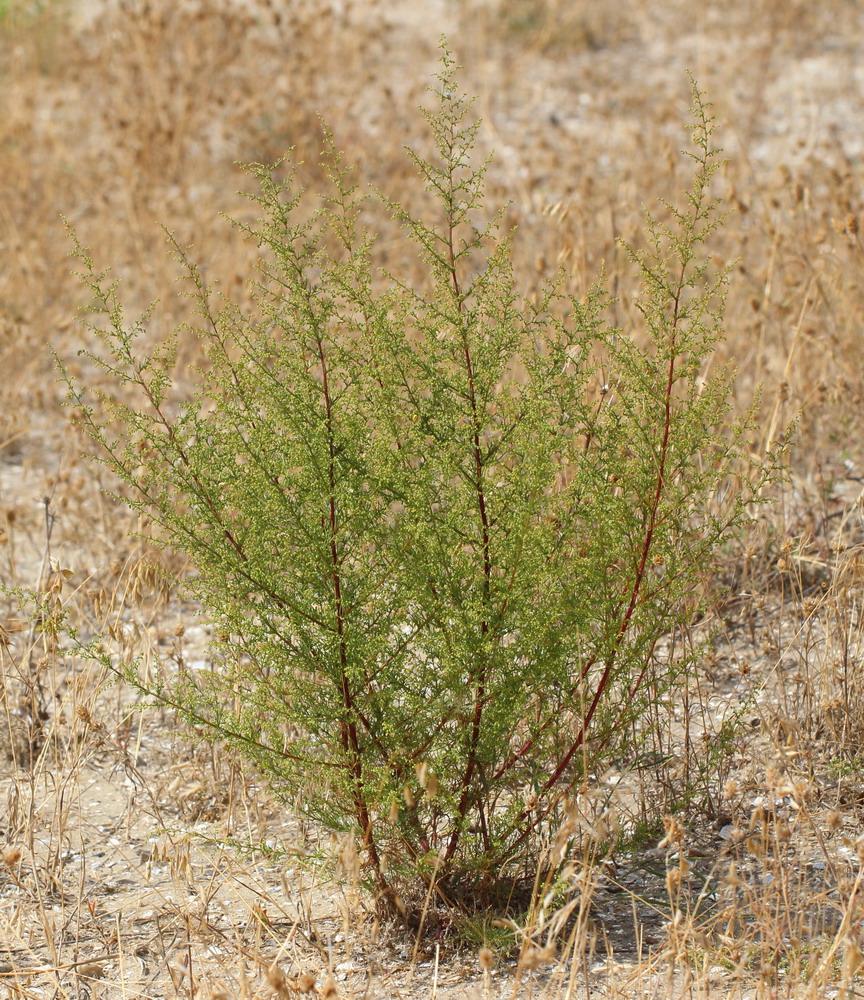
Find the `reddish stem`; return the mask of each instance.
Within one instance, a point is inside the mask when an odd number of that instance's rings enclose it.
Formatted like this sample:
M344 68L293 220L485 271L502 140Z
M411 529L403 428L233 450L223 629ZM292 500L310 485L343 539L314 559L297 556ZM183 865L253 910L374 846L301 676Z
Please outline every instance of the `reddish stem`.
M646 572L665 482L665 474L672 420L672 398L677 360L676 345L680 319L680 299L684 286L686 263L682 263L673 301L673 320L669 335L669 357L664 399L664 425L655 487L639 560L628 603L618 627L614 643L605 663L604 670L588 710L583 716L578 735L542 787L541 792L548 792L557 784L576 752L583 746L589 726L593 719L602 697L610 682L615 662L631 623L640 595ZM550 803L522 832L511 848L518 846L552 809L555 803ZM516 825L529 818L530 810L524 810L516 821ZM637 684L631 692L631 700L644 676L644 666ZM524 748L519 752L519 756L528 751Z
M476 493L481 526L483 561L483 607L488 611L491 599L491 585L492 565L490 547L490 527L483 484L483 459L480 438L480 425L473 365L466 331L463 324L461 331L463 356L468 380L469 397L473 427L473 451ZM479 745L487 676L485 662L481 662L474 688L474 702L468 753L465 770L460 784L462 789L457 811L456 822L443 858L446 864L453 856L458 846L464 822L472 797L472 782L477 765L477 749ZM463 312L463 299L457 272L452 217L451 213L448 232L449 267L456 301L460 316ZM481 624L481 636L484 641L489 631L489 622L485 617ZM487 655L484 648L482 656Z
M329 497L328 506L330 559L336 618L336 630L339 642L340 690L343 702L344 716L340 728L340 736L344 751L350 762L349 767L354 787L355 820L363 834L363 841L369 852L369 858L375 869L380 888L389 890L380 867L381 863L372 831L371 819L365 797L363 775L362 756L355 718L359 713L355 707L348 676L348 657L342 589L341 562L337 544L338 526L336 502L336 451L333 428L332 403L329 386L329 373L322 339L319 335L315 341L322 374L322 390L325 408L325 423L328 440L328 473Z

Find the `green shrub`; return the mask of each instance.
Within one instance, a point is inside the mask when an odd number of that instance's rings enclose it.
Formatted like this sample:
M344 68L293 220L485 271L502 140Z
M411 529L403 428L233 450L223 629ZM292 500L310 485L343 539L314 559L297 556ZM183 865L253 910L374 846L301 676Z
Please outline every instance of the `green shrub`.
M711 275L698 250L717 223L708 187L718 162L705 103L694 86L693 181L682 209L667 205L668 226L648 216L646 250L631 253L641 275L644 328L632 336L603 324L606 297L599 286L583 301L563 296L560 279L520 297L511 271L510 236L482 217L484 168L470 165L478 131L445 49L435 111L427 114L438 158L410 154L439 209L430 225L388 202L429 274L419 289L373 267L373 238L359 226L362 200L328 134L325 155L333 191L309 218L292 183L255 164L261 221L243 229L261 247L261 276L249 314L228 303L213 313L200 271L175 244L199 301L204 361L193 398L179 399L172 378L174 340L147 354L142 347L149 315L127 327L116 291L78 245L84 280L107 323L92 327L108 349L82 352L118 389L99 397L67 376L69 395L108 467L133 490L130 504L159 525L165 542L188 554L197 570L187 585L218 630L212 670L184 674L171 686L138 684L257 766L282 795L331 828L354 831L368 879L386 905L400 909L433 884L444 899L490 901L502 885L533 878L544 849L587 770L626 750L653 700L665 695L681 667L663 654L660 640L689 623L703 599L702 581L716 547L746 522L765 475L735 480L745 426L730 426L730 373L704 377L721 324L726 271Z

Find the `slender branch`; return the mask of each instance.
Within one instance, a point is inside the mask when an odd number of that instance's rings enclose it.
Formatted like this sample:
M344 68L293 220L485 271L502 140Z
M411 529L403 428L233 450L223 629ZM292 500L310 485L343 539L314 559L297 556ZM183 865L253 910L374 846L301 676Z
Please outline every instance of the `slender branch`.
M477 757L485 699L487 674L485 641L489 631L488 613L491 609L491 587L492 567L490 529L484 484L484 461L480 438L480 420L473 363L464 320L464 300L458 276L454 241L452 172L451 168L451 187L448 200L448 237L449 269L455 298L460 315L462 348L467 377L473 430L473 454L476 495L481 528L481 540L483 563L483 599L484 615L480 628L482 648L481 661L474 686L474 702L466 765L461 781L461 792L453 830L444 857L445 865L453 856L458 846L472 794L472 783L477 765Z
M336 448L328 365L321 334L316 337L317 352L322 374L322 392L325 409L325 419L328 444L328 483L329 487L328 508L330 557L339 650L340 686L345 714L340 726L343 748L349 761L354 788L355 816L380 886L386 885L381 867L381 861L373 835L371 819L365 796L362 756L355 719L357 714L348 676L348 654L342 591L341 559L337 544L338 524L336 500Z

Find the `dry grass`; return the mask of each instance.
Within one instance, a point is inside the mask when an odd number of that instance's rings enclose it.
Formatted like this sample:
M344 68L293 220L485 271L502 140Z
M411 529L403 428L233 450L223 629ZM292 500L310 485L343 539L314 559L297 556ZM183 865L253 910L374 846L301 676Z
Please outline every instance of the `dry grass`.
M864 35L864 12L855 4L732 0L719 6L631 0L614 5L533 0L437 0L429 3L113 0L41 4L12 0L0 9L0 578L13 592L2 598L0 751L0 979L9 996L462 996L823 996L861 990L864 685L862 674L864 399L864 160L859 128L864 81L857 57ZM571 885L556 894L538 885L534 906L516 929L466 921L459 951L443 923L429 933L380 926L356 882L356 864L346 844L309 828L216 748L181 741L169 712L137 709L135 694L69 653L70 625L157 670L191 669L207 655L207 632L180 596L158 583L154 552L129 536L131 517L102 493L99 468L81 460L85 446L62 412L48 346L72 358L82 337L61 214L124 280L124 298L139 306L159 296L154 337L180 319L159 221L173 228L224 292L239 295L255 254L220 218L251 210L235 189L248 183L234 161L273 160L292 145L306 162L302 181L315 190L319 111L369 180L400 198L407 194L404 142L423 142L414 111L435 63L441 29L446 30L485 122L482 142L498 151L489 176L494 200L509 200L519 265L528 277L564 263L575 291L586 291L604 259L619 324L635 323L634 277L615 239L638 240L641 205L680 188L688 67L714 102L729 160L720 183L732 213L713 249L720 259L737 258L721 358L735 359L742 408L762 381L762 448L798 415L790 483L725 570L736 595L710 624L711 648L674 704L658 706L653 746L582 788L558 849L571 852ZM678 800L689 791L695 808L656 831L640 802ZM315 859L340 859L343 878L324 882ZM28 589L47 598L39 616ZM517 949L498 953L506 931Z

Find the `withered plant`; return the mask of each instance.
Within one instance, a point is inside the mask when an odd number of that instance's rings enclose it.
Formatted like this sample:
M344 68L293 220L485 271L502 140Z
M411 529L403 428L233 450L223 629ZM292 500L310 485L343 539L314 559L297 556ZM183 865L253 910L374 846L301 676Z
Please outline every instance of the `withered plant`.
M82 353L119 391L105 396L65 373L71 403L101 450L101 460L131 489L130 505L155 522L164 542L188 554L198 571L186 583L218 631L210 670L184 671L173 685L131 678L159 702L174 706L200 735L223 741L265 773L278 792L333 829L353 830L372 885L385 906L403 911L426 892L463 905L493 901L523 878L530 887L550 834L567 813L568 793L605 760L626 757L652 702L667 695L687 660L673 659L664 640L689 624L707 598L703 582L714 552L746 522L768 474L738 475L749 421L730 419L730 370L707 371L720 330L727 271L714 271L702 247L719 222L709 185L719 162L708 107L694 85L693 180L681 207L665 205L663 223L648 214L645 249L630 251L641 278L641 328L618 331L604 322L608 299L599 283L584 300L563 295L563 276L520 296L511 266L511 235L483 214L484 167L472 161L478 129L446 48L429 122L438 158L409 153L437 209L422 218L383 198L429 275L423 286L374 270L366 204L328 134L324 154L333 192L310 214L291 174L254 164L260 222L238 225L262 250L253 312L214 298L186 250L172 241L199 304L204 362L191 400L174 386L174 339L147 353L142 347L150 313L127 325L117 291L76 242L84 282L105 322L91 326L103 346Z

